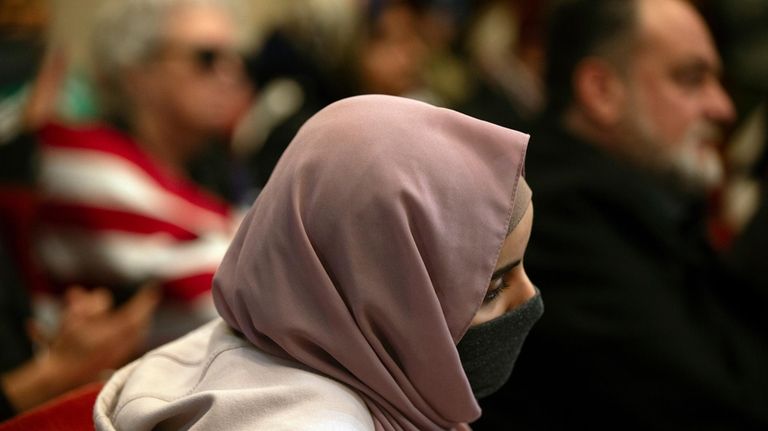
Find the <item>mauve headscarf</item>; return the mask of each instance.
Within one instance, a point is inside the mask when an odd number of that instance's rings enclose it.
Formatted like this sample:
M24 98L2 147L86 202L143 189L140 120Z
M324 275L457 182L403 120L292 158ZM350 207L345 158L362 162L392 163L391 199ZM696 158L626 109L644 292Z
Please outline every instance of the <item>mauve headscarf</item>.
M378 430L445 429L476 419L480 414L455 347L481 304L511 220L516 193L521 177L528 136L448 110L404 98L368 95L341 100L320 111L303 126L285 152L268 183L243 222L214 279L214 299L219 312L227 322L260 349L274 355L298 361L353 388L367 402Z

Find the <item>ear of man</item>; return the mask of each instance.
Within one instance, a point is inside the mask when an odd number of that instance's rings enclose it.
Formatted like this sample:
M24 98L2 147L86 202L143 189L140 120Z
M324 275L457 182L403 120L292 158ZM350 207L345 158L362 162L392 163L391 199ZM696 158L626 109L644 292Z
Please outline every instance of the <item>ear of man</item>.
M592 57L583 60L577 67L573 76L573 85L576 102L586 119L596 127L603 130L612 128L622 120L626 103L627 91L625 83L617 67L604 59Z

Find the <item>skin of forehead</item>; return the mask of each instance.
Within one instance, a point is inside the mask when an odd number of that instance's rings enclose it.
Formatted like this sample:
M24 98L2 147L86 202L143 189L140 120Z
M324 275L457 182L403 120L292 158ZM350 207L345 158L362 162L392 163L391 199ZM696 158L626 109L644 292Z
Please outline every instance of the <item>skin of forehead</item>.
M703 19L695 10L692 5L680 0L639 0L639 23L641 45L649 48L654 54L673 53L696 55L707 61L715 68L719 68L719 58L715 50L712 38Z
M173 11L165 25L165 35L174 40L182 40L188 42L217 42L228 44L234 42L235 35L234 24L226 12L215 7L202 5L179 8Z

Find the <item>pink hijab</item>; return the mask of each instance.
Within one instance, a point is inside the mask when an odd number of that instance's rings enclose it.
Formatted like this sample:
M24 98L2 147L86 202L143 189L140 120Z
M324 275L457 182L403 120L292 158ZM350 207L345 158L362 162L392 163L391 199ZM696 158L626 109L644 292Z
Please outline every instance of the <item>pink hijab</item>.
M480 413L455 347L481 304L509 227L529 136L448 110L404 98L370 95L341 100L320 111L302 127L280 160L268 183L243 222L214 279L215 305L225 321L263 351L296 361L348 385L366 401L378 430L447 429L476 419Z

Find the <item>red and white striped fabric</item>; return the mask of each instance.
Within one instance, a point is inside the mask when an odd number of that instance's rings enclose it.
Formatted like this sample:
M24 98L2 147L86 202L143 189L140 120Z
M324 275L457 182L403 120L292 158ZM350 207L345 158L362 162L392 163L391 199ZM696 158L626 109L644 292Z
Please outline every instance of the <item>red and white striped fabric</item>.
M192 303L209 293L212 276L225 252L236 227L235 216L226 204L152 159L130 138L113 129L95 126L75 129L59 125L48 125L40 131L41 151L41 187L43 194L42 215L39 248L44 266L56 282L107 286L134 285L151 280L161 283L167 297L182 303Z

